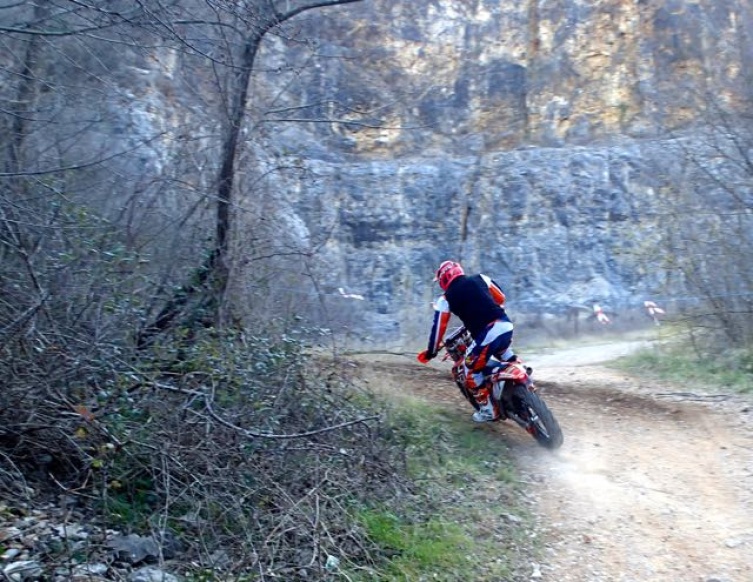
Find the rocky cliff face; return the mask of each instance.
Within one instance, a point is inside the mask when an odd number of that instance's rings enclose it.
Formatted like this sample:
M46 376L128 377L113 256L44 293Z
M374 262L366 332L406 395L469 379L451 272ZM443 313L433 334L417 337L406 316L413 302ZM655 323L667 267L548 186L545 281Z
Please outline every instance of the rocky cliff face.
M743 65L753 56L753 7L741 0L708 3L686 0L529 1L517 3L477 0L399 2L380 0L367 1L331 10L306 22L305 32L324 43L313 66L304 72L305 82L287 96L288 104L315 103L322 98L329 100L326 112L365 123L319 128L321 138L332 132L342 139L332 141L346 151L393 156L424 151L429 147L460 153L507 149L524 145L561 146L567 144L590 144L596 139L621 135L636 137L656 136L695 120L710 95L731 103L747 96L751 78ZM368 130L369 123L381 128Z
M319 39L316 55L281 95L278 75L259 76L255 94L275 97L275 110L309 104L298 117L316 118L318 124L280 123L265 137L271 163L299 157L315 178L299 181L278 177L272 182L281 206L301 219L308 236L315 238L328 229L325 255L335 267L337 282L367 297L386 321L398 319L428 300L433 270L442 258L461 258L471 270L483 270L498 278L520 308L561 313L567 305L592 301L635 304L653 293L673 293L663 286L667 276L645 247L657 243L662 192L679 163L676 135L700 122L711 101L733 107L748 100L751 78L744 64L753 61L753 8L747 0L712 2L677 0L530 1L513 4L489 0L366 1L313 15L286 31ZM307 49L278 39L265 44L266 69L280 71L281 54L311 57Z

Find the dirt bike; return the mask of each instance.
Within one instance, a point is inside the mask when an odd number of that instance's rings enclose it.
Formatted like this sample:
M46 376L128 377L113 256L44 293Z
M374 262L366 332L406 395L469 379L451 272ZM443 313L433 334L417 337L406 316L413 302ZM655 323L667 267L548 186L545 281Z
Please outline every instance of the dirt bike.
M484 371L487 380L492 384L491 397L500 411L499 420L511 419L529 433L539 444L548 449L558 449L563 443L564 437L558 422L544 401L539 395L532 379L532 370L516 357L513 361L502 361L492 357ZM452 377L464 396L477 411L479 406L475 399L466 387L463 362L472 342L470 335L464 326L455 329L445 337L443 347L446 353L443 359L453 360Z

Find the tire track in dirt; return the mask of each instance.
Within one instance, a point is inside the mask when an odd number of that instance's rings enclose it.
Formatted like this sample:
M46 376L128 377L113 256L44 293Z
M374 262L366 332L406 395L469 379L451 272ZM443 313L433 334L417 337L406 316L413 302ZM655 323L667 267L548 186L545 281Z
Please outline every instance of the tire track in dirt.
M546 579L564 581L709 581L749 582L753 580L753 517L749 497L738 479L750 481L750 455L745 453L748 440L729 430L715 412L696 405L660 402L650 397L602 388L606 382L569 387L555 386L543 393L556 412L566 434L567 445L553 456L531 448L516 450L524 473L533 481L548 551L548 563L541 567Z
M532 567L532 580L570 582L753 582L753 442L750 403L737 396L722 402L690 402L659 394L670 394L678 390L643 383L598 365L618 352L614 346L590 346L586 350L525 357L533 365L542 396L556 415L565 433L565 443L558 452L545 451L510 421L485 425L479 429L496 431L513 452L530 495L536 502L538 536L544 546L542 564ZM428 368L399 357L367 357L370 384L380 390L405 391L455 408L470 421L471 410L449 378L449 366L435 361Z

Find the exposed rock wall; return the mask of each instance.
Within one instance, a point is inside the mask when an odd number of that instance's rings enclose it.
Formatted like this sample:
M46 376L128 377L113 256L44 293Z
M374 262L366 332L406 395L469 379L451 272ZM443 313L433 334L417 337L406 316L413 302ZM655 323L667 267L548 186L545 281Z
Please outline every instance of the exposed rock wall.
M366 296L382 321L403 320L412 312L426 307L438 289L432 286L433 268L446 256L461 259L467 267L492 274L504 287L518 311L564 313L570 305L602 301L617 307L638 305L652 293L660 292L667 275L661 257L650 249L660 235L662 211L659 199L663 185L652 173L654 165L644 159L667 155L666 144L648 143L606 148L537 148L492 154L474 158L387 160L350 164L347 169L320 161L309 166L316 177L291 198L291 190L285 191L288 202L307 218L307 229L318 239L326 229L329 237L322 251L332 271L333 288L341 285Z
M293 157L302 159L315 178L299 182L276 178L272 183L286 209L299 215L315 239L325 226L330 235L323 252L334 267L336 281L365 296L385 321L397 320L430 298L432 270L440 260L452 256L500 278L520 308L561 313L569 304L597 301L623 305L666 291L667 275L656 255L661 219L659 208L670 175L680 173L681 154L674 144L677 132L688 133L702 118L711 96L726 105L742 104L750 97L751 77L744 66L753 56L753 6L746 0L703 2L691 0L532 0L513 4L488 0L367 1L328 11L299 24L298 36L319 38L318 56L290 82L287 93L274 92L276 107L310 104L305 115L332 123L281 124L268 134L267 151L277 152L272 164ZM280 79L261 75L255 88L257 96L280 86ZM274 63L284 43L278 39L265 45L265 58ZM287 44L284 51L298 51L301 63L307 51Z
M290 105L328 100L328 109L319 112L339 115L340 119L355 119L383 127L371 130L361 125L318 126L316 135L344 151L392 157L433 148L452 154L478 153L527 145L557 146L588 143L615 135L656 136L696 120L709 94L729 102L747 98L752 80L744 65L753 55L753 6L743 0L704 2L689 0L607 0L601 1L533 0L517 3L477 0L397 2L390 0L367 0L307 21L301 36L314 36L323 44L318 54L327 55L303 72L303 82L284 97Z

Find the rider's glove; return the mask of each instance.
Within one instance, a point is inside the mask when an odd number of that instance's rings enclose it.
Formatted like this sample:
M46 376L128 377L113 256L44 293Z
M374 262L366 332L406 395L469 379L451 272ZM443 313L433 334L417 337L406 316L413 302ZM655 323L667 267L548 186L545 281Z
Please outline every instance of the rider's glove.
M435 356L428 351L429 350L424 350L417 355L417 360L424 364L426 364Z

